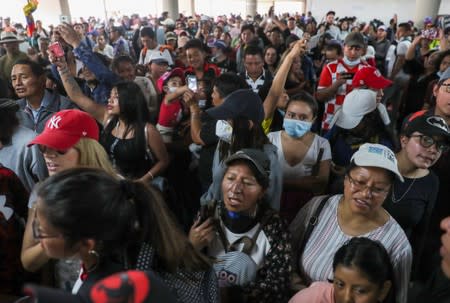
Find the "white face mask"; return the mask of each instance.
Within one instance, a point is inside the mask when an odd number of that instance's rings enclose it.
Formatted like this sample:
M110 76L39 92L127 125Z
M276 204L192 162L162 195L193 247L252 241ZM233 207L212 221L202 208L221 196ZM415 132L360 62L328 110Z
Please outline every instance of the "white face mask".
M216 124L216 130L215 132L217 137L218 137L222 140L228 143L231 143L233 129L231 125L225 120L218 120Z
M169 94L170 93L174 93L177 89L179 87L168 87Z
M343 59L344 63L348 66L353 66L351 67L358 65L361 61L361 59L359 58L355 60L351 61L351 60L346 57L348 56L344 56Z

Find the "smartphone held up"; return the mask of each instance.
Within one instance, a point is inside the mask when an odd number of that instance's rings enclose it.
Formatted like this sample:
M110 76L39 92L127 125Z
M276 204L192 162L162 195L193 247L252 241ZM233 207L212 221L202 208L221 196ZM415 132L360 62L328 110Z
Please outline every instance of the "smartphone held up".
M48 50L56 57L59 58L64 57L64 51L60 43L59 42L55 42L48 46Z

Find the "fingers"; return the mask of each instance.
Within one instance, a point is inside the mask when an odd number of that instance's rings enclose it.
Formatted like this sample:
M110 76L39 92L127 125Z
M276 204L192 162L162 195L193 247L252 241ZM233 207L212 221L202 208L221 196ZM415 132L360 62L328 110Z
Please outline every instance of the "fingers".
M441 229L445 231L450 232L450 217L446 217L448 218L443 219L440 224Z
M441 239L442 243L442 246L440 250L440 253L442 257L442 261L441 266L442 264L442 269L446 275L450 278L450 234L447 232L442 235Z

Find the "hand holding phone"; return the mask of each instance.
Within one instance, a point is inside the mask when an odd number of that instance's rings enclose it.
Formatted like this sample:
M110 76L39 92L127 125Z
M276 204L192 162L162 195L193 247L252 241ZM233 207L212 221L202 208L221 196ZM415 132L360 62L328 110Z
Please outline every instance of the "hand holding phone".
M197 82L197 80L195 76L193 75L188 75L186 78L186 82L189 89L194 92L197 92L198 87Z
M55 57L59 58L64 57L64 51L60 43L59 42L55 42L48 46L48 50L52 52L53 53Z
M338 76L339 79L344 79L346 80L353 79L354 75L354 73L344 72L343 73L339 73Z

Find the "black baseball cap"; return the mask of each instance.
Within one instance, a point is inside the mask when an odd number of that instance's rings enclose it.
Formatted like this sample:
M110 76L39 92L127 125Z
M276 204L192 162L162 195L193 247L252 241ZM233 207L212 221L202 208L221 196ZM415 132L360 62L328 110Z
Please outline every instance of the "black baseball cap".
M243 149L238 151L234 154L228 157L225 161L225 165L229 166L232 163L237 160L243 160L251 163L256 169L258 174L255 178L262 181L263 184L268 185L270 172L270 161L266 154L262 150L256 149Z
M261 99L259 96L250 89L241 89L235 91L227 96L222 104L216 107L211 108L206 111L211 117L218 120L222 120L233 119L239 117L246 118L254 122L259 124L263 121L264 117L264 111Z
M418 111L418 112L411 114L407 117L405 119L402 126L402 134L410 135L416 131L428 136L444 136L447 140L450 139L450 130L448 125L443 117L432 115L427 115L425 111Z

